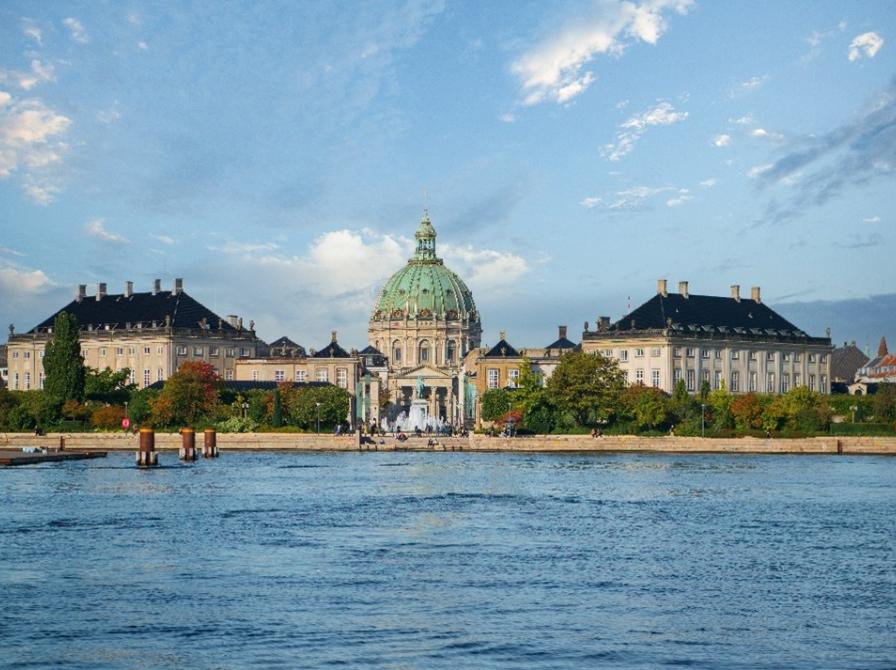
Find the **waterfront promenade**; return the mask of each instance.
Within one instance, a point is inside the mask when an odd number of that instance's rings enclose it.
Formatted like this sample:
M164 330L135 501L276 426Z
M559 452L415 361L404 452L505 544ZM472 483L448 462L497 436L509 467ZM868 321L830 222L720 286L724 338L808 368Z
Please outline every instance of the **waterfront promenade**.
M390 436L361 444L357 435L341 435L298 433L217 433L217 444L222 451L427 451L618 452L699 453L863 454L896 455L896 437L835 436L806 438L727 438L612 436L593 438L587 435L548 435L508 438L473 435L467 438L430 438L437 444L429 446L430 437L410 438L402 443ZM9 449L38 446L52 448L59 444L59 437L64 436L67 449L83 451L138 451L138 436L120 433L52 433L42 436L20 433L0 433L0 448ZM159 433L155 437L155 448L160 451L176 451L182 443L179 433Z

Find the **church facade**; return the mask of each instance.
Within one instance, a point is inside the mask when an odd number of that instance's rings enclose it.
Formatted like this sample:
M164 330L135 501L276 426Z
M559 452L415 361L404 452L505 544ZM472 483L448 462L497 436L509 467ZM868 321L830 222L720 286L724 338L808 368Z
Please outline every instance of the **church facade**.
M394 420L402 411L407 412L413 399L419 395L427 400L429 414L447 423L458 424L462 421L464 388L462 364L465 355L480 346L482 332L480 318L471 291L460 277L445 265L436 250L436 233L428 214L424 214L415 234L416 250L407 263L386 282L372 311L368 329L368 348L361 353L379 357L385 363L377 372L384 392L380 398L380 407L370 413Z

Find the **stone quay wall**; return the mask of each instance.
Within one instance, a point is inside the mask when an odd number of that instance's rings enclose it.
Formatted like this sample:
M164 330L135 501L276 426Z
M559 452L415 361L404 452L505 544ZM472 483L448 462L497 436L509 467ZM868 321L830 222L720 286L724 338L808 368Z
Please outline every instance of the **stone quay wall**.
M410 438L405 442L399 442L390 436L360 443L357 435L322 435L302 433L217 433L217 446L223 451L307 451L408 450L433 451L600 452L719 453L835 454L879 454L896 455L896 438L843 436L788 439L735 438L607 436L594 439L587 435L568 435L504 438L473 435L468 438L432 438L436 446L428 446L429 438ZM65 437L65 448L71 450L96 451L138 451L139 435L116 433L53 433L43 436L21 433L0 433L0 448L13 449L40 446L50 448L58 447L61 437ZM155 433L155 448L160 451L176 451L182 444L180 433ZM200 432L196 436L196 447L201 450L204 435Z

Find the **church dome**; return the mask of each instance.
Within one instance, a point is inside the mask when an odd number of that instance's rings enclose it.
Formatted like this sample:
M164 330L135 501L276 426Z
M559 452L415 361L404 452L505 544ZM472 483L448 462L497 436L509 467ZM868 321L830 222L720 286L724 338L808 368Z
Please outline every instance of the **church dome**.
M470 290L459 276L444 265L443 261L436 256L436 234L428 215L424 215L415 234L416 250L405 267L394 274L386 283L374 308L372 321L395 321L407 319L461 321L478 322L479 316Z

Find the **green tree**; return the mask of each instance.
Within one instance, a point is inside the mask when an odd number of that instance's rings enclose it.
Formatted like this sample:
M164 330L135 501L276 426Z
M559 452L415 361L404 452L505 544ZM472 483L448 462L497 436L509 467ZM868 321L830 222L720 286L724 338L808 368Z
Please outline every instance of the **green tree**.
M621 394L625 387L624 376L614 361L598 353L589 353L578 351L573 351L563 355L558 365L548 382L548 392L552 401L561 411L569 413L578 425L582 426L608 420L619 411Z
M272 401L272 414L271 425L276 428L281 427L283 423L282 403L280 390L275 388Z
M350 407L350 394L344 389L330 384L320 386L308 386L295 389L294 393L290 393L286 403L286 409L291 423L307 430L316 430L319 408L320 425L322 430L328 430L345 421Z
M49 398L60 405L67 400L83 400L85 387L85 370L80 345L77 318L65 311L58 314L54 322L52 337L46 344L43 362L45 375L44 388Z
M109 366L102 370L86 367L85 372L85 397L89 400L93 400L113 404L121 404L129 399L131 394L136 388L136 384L129 383L131 371L128 367L118 371L113 371Z
M708 397L707 401L711 409L712 415L712 428L715 430L727 430L734 427L734 416L732 415L731 408L733 397L727 390L723 384L721 388L711 392Z
M152 421L154 425L171 426L179 425L190 426L200 417L212 417L217 409L219 396L218 391L219 381L213 367L208 363L200 361L187 361L165 382L163 390L152 404Z
M890 383L881 383L873 397L872 404L874 415L878 422L891 422L896 420L896 384Z
M667 423L668 418L667 397L660 389L638 385L626 388L622 397L622 402L626 416L633 422L638 429L655 429Z
M490 389L481 396L481 418L485 421L496 421L514 408L514 392L506 389Z

